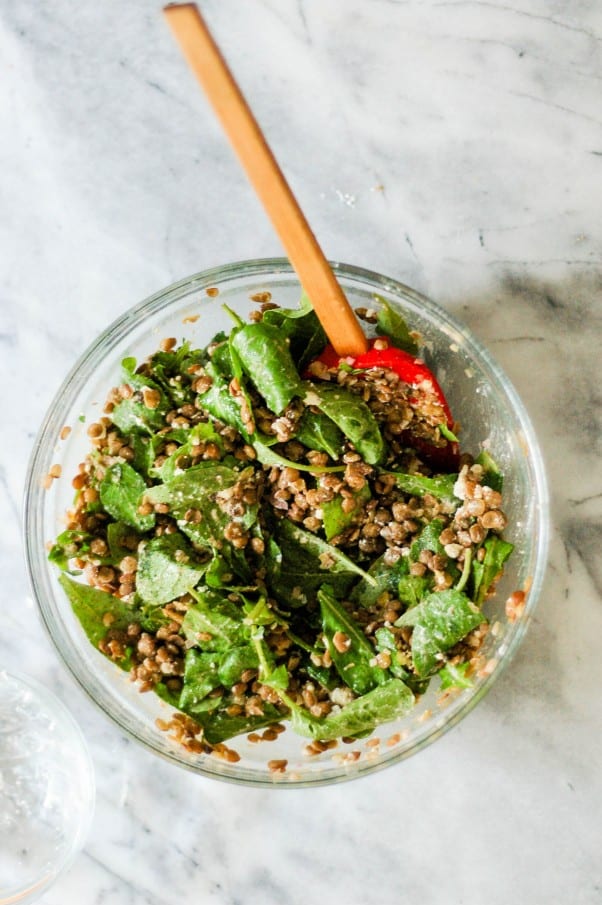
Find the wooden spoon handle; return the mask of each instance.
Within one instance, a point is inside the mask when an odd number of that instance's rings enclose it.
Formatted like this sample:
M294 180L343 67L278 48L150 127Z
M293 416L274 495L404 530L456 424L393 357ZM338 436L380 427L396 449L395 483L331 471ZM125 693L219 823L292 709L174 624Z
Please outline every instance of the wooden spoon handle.
M272 223L331 343L340 355L359 355L367 350L366 338L322 251L280 169L260 129L195 4L189 3L166 6L164 13L187 61L200 82Z

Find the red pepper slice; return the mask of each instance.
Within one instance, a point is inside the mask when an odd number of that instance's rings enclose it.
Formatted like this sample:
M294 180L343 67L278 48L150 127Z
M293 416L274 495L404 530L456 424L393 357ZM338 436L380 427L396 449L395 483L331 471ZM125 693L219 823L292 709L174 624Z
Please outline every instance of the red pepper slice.
M435 376L421 359L394 347L374 348L375 343L380 339L380 344L389 342L386 337L378 337L369 341L370 350L358 356L339 356L331 345L327 345L316 361L321 362L329 368L337 368L341 361L356 369L384 368L395 372L403 382L411 386L418 387L423 384L427 384L441 405L445 416L447 428L453 430L453 419L449 405ZM409 444L418 450L434 465L448 468L452 470L457 467L459 454L458 443L448 440L446 446L436 447L419 437L412 437Z

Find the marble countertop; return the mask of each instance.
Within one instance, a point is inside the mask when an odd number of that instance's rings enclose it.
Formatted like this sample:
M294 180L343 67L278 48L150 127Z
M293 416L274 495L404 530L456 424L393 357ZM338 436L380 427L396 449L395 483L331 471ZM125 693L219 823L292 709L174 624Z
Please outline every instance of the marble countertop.
M595 0L565 4L552 0L362 0L209 0L202 6L328 256L383 272L427 293L468 323L509 374L532 416L546 458L552 494L553 527L549 569L538 613L511 669L466 721L415 758L360 782L308 791L262 792L198 778L161 761L126 738L78 691L41 628L26 578L18 527L26 462L40 421L65 372L101 329L125 309L175 279L225 261L282 254L281 248L161 19L159 5L143 0L0 2L0 317L3 444L0 448L0 531L4 590L0 618L0 665L27 670L65 697L88 739L97 777L98 803L88 842L73 865L42 898L42 905L188 905L303 905L307 902L456 905L602 902L600 739L602 735L601 406L599 372L602 308L600 188L602 177L602 8Z

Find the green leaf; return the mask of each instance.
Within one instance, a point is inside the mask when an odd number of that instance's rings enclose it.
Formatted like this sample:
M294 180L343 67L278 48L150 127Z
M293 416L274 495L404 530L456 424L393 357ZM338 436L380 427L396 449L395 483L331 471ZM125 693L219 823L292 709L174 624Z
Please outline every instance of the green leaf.
M115 463L107 468L105 475L99 486L100 500L105 510L117 520L124 522L139 531L144 532L151 529L154 525L155 519L154 512L147 515L142 515L137 511L142 498L147 490L147 486L143 478L128 463Z
M135 552L139 541L139 536L130 526L120 521L108 523L107 529L107 542L109 547L110 561L112 565L118 566L125 557L130 556Z
M390 628L384 626L376 630L375 635L376 647L379 652L389 652L391 656L391 663L387 670L394 676L407 681L409 677L408 671L402 664L400 652L398 649L394 635Z
M301 392L301 382L285 338L277 328L264 323L257 323L244 326L233 335L231 342L239 356L244 370L266 401L268 408L277 414L281 413L292 399Z
M403 491L414 496L423 496L428 493L441 500L455 500L458 506L460 502L454 495L454 486L457 480L457 475L453 474L441 474L431 478L417 474L407 474L395 472L383 472L395 476L397 486Z
M476 458L475 463L483 466L483 474L482 483L496 491L501 493L503 489L503 476L497 463L493 458L486 450L482 450Z
M439 539L440 535L443 530L444 526L443 520L436 518L425 526L416 540L412 544L410 552L410 559L413 561L418 561L420 553L424 550L429 550L436 554L444 554L444 549Z
M274 563L271 550L266 551L270 579L276 595L282 598L287 606L299 606L314 598L319 587L327 581L337 594L345 594L358 574L369 583L373 583L373 579L352 560L335 547L318 537L299 527L287 519L282 519L276 526L275 538L277 554Z
M344 532L347 528L353 525L362 513L366 504L371 498L371 492L369 487L366 483L361 489L353 493L353 508L348 511L343 511L343 497L338 495L332 500L322 504L324 530L328 541Z
M431 593L418 604L405 612L396 622L395 626L413 626L412 641L412 655L417 673L422 676L429 674L442 664L441 653L447 650L463 638L474 628L486 621L484 615L472 601L463 593L453 588Z
M440 687L442 691L452 688L469 688L473 687L473 681L467 676L467 672L471 666L468 662L456 664L448 663L439 671L439 675L441 683Z
M262 704L264 714L260 715L248 716L244 714L239 716L232 716L227 713L227 706L234 702L229 698L225 698L218 709L208 714L203 714L198 720L204 728L203 737L210 744L215 745L241 734L251 732L278 722L283 718L282 712L273 705L266 702Z
M113 423L127 436L131 433L140 432L152 434L164 426L164 417L170 407L170 401L158 383L149 377L141 374L136 373L136 359L129 357L122 361L123 381L137 391L142 391L146 388L156 390L159 394L159 404L154 408L148 408L142 403L133 398L122 400L113 410L110 417Z
M391 304L385 299L378 295L374 295L375 299L380 305L377 315L377 327L381 334L388 336L392 341L394 346L416 356L418 350L418 346L415 339L410 333L407 325L399 309Z
M318 599L320 604L323 630L329 653L341 678L356 694L363 694L386 681L386 674L384 670L370 663L376 655L376 650L351 616L335 598L324 588L318 592ZM343 633L349 641L349 647L344 651L339 651L333 640L337 632Z
M363 579L356 584L350 596L351 601L365 607L371 607L385 591L391 592L393 596L397 596L397 587L400 576L407 572L407 562L402 556L392 565L387 564L383 555L372 562L367 574L369 580Z
M169 507L170 515L178 520L178 528L195 543L223 551L224 555L229 545L223 539L224 530L228 523L235 521L247 530L257 520L258 504L247 504L243 516L232 518L219 505L216 498L218 493L231 487L238 481L245 478L245 471L239 471L224 464L215 464L211 462L204 462L190 468L163 484L147 489L146 498L153 503L166 503ZM201 514L201 522L186 521L185 516L189 509L198 510Z
M75 581L62 574L59 578L59 582L68 598L74 613L81 625L90 642L97 648L100 643L106 636L110 628L125 631L130 623L137 622L136 613L132 607L110 594L93 587ZM127 652L125 657L115 662L123 669L129 669L131 665L131 651ZM104 620L107 615L111 617L113 621L108 626Z
M472 562L472 593L475 601L479 605L484 601L493 582L502 571L504 564L514 549L513 545L496 535L491 535L485 541L483 545L485 552L484 560L480 563L476 557Z
M192 548L179 533L155 537L144 545L139 554L136 582L136 590L145 603L155 606L163 605L185 594L198 583L206 567L194 561Z
M334 422L352 443L366 462L373 465L381 462L385 454L385 445L377 421L367 404L358 396L344 388L313 383L305 383L304 401L306 405L315 405Z
M182 631L188 641L205 651L226 651L235 646L250 642L251 627L243 622L243 615L240 607L218 593L207 589L193 593L196 603L187 610L182 625Z
M69 529L62 532L56 539L48 555L48 560L58 567L63 571L69 571L69 563L72 558L89 553L89 546L92 536L83 530Z
M290 467L302 471L316 474L336 472L340 472L345 470L345 465L335 466L317 466L304 464L290 460L276 452L264 443L253 437L252 442L259 462L264 465L274 465L280 467Z
M290 353L299 373L321 352L327 343L327 337L307 296L303 293L299 309L289 309L277 308L266 310L263 315L263 323L276 327L281 335L286 337L290 344Z
M163 482L167 482L186 470L181 468L176 464L186 456L190 456L195 448L201 443L213 442L223 454L223 442L221 437L217 432L213 424L204 422L194 426L190 431L186 432L187 436L185 441L176 451L172 453L160 467L153 470L153 475Z
M320 450L326 452L335 462L343 452L343 434L331 418L321 412L314 412L306 408L303 413L297 425L295 439L311 450Z
M178 704L179 708L192 716L196 712L204 712L207 707L199 707L209 694L222 684L218 672L220 658L216 652L202 652L195 649L191 649L186 652L183 685ZM215 701L214 706L218 706L219 701Z
M332 713L321 719L314 717L305 710L293 704L288 698L284 696L285 702L291 709L291 723L293 730L302 736L324 741L345 737L354 737L371 732L378 725L401 718L411 711L415 700L412 691L399 679L393 678L349 703L338 712Z

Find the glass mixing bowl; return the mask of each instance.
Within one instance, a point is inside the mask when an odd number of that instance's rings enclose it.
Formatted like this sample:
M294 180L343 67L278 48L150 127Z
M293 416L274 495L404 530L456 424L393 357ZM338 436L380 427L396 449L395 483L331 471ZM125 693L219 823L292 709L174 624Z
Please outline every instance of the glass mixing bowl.
M27 484L25 542L32 585L46 627L63 660L93 701L129 735L170 761L206 776L247 784L286 787L324 784L365 775L416 753L462 719L488 691L511 660L526 631L540 591L546 563L548 524L546 481L540 452L528 415L507 377L468 329L434 303L400 283L367 270L341 264L331 265L352 306L378 307L378 296L400 307L412 329L420 331L426 342L425 357L436 371L457 420L462 424L462 448L476 454L485 446L499 463L505 477L504 509L510 521L504 536L516 546L494 595L484 607L491 626L482 654L482 663L472 688L441 696L436 679L409 716L378 728L373 735L349 746L342 743L315 757L304 752L308 742L288 730L274 741L251 744L244 735L227 743L241 755L236 764L212 756L189 754L155 726L155 718L166 716L170 709L153 694L140 694L130 679L89 644L59 584L56 570L47 560L47 543L61 531L63 515L72 502L71 479L89 447L85 422L97 420L109 389L119 383L120 361L128 355L140 360L157 349L161 339L173 336L203 347L219 329L230 330L231 320L221 307L223 302L244 318L254 306L250 296L265 291L281 306L297 306L301 292L298 280L286 259L268 259L231 264L191 276L155 294L120 317L85 352L61 385L41 428L31 460ZM527 590L526 604L519 618L507 618L505 601L517 589ZM45 489L45 478L53 464L61 465L63 477ZM267 765L269 760L287 760L285 773L271 773ZM66 439L59 439L66 424L73 428Z

